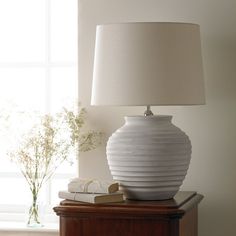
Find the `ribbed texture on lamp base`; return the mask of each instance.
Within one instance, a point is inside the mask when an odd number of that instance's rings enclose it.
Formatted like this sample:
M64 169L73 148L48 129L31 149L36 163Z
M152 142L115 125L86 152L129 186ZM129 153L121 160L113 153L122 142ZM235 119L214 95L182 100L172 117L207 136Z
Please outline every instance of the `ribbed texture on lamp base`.
M120 182L121 187L127 198L141 200L157 200L170 199L176 194L184 179L188 169L191 156L191 143L187 135L182 131L171 123L172 116L134 116L132 117L125 117L125 125L119 129L109 138L107 146L107 155L109 167L112 175L114 179Z

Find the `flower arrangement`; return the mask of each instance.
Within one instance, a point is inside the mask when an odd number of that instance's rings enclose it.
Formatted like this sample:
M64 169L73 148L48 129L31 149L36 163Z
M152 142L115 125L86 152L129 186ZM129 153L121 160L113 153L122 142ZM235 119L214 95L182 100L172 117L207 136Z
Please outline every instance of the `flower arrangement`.
M84 131L85 119L86 110L83 108L77 113L64 108L63 107L63 111L54 115L44 115L40 117L39 122L32 127L29 132L24 135L21 143L16 149L8 153L12 161L18 165L29 186L32 196L32 204L29 210L29 218L27 224L30 226L35 226L40 225L40 221L38 213L38 206L37 202L39 193L44 183L51 177L62 162L69 159L70 153L74 150L78 150L75 152L86 152L96 148L101 142L102 132L92 131L94 130Z

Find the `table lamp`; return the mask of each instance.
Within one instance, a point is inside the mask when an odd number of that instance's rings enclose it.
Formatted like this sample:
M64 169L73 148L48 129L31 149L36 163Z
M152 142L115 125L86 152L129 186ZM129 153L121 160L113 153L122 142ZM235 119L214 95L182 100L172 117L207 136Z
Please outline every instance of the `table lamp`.
M160 115L153 115L150 106L185 105L197 105L205 103L203 74L199 25L188 23L143 22L145 23L125 23L101 25L97 26L96 35L93 78L91 105L128 106L147 106L144 115L125 117L125 124L114 133L108 140L106 150L109 167L114 180L119 181L121 188L128 199L147 200L160 200L172 198L178 191L187 173L191 156L191 143L187 135L171 122L172 116Z

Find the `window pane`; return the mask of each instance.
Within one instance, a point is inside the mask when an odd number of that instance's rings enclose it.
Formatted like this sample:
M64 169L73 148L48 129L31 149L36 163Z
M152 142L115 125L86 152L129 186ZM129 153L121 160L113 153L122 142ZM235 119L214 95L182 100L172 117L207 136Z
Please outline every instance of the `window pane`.
M72 108L76 101L77 97L78 86L77 83L77 69L75 68L53 68L51 72L51 89L52 87L51 95L51 102L52 110L55 111L60 111L63 106L67 107L68 108Z
M0 62L4 63L11 62L23 62L28 61L32 62L39 61L43 61L45 57L45 17L45 0L5 0L0 2L0 28L1 32L0 43Z
M21 68L0 68L0 140L0 171L2 172L6 171L10 172L18 170L9 160L6 155L10 151L15 149L23 135L32 127L34 121L31 116L35 110L38 111L44 112L45 108L45 69Z
M0 145L2 146L0 149L1 158L0 161L0 173L6 173L4 172L11 173L15 173L19 172L19 168L12 162L11 162L9 157L7 156L6 151L6 146L3 146L1 145L4 145L3 139L0 139Z
M52 205L56 205L63 199L59 199L58 194L59 191L63 190L67 190L67 185L69 182L69 178L67 179L54 179L52 182Z
M32 197L27 183L17 166L9 161L9 157L7 157L7 152L13 151L19 147L19 142L25 133L36 123L38 118L34 118L35 111L41 113L53 111L61 111L63 106L73 108L75 101L77 101L77 24L77 0L6 0L0 2L0 29L1 33L0 40L0 188L2 189L0 197L0 212L3 211L3 206L12 207L12 213L15 209L15 206L22 210L22 206L30 203ZM53 199L58 204L58 191L66 188L68 182L68 178L76 175L77 169L75 154L72 150L70 157L74 161L74 165L65 162L58 168L54 177L48 183L43 186L40 199L47 204Z
M45 69L31 68L0 68L0 109L4 107L10 109L9 104L11 104L12 108L16 107L19 109L27 111L31 110L35 110L44 111L45 103Z
M2 204L27 204L29 203L31 199L29 198L31 197L28 185L23 178L0 178L0 185L1 189L0 202Z
M77 19L77 0L51 0L51 55L52 61L66 61L70 62L70 61L74 62L77 57L77 26L78 28Z
M12 178L8 177L0 178L0 184L1 190L0 201L1 205L4 204L8 205L12 204L17 205L27 205L29 206L32 202L32 195L30 191L28 183L26 181L23 176L15 178L13 176ZM41 188L39 196L39 202L46 203L47 195L47 185L45 185Z

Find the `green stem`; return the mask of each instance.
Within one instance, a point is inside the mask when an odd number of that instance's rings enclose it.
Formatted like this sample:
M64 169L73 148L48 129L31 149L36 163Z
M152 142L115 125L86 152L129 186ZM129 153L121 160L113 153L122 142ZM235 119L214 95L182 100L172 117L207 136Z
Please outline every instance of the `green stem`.
M34 185L31 192L32 194L32 204L29 210L29 216L27 224L30 225L32 223L40 224L39 215L39 210L37 202L38 198L38 192L35 187L35 185Z

